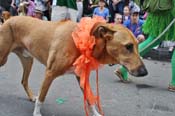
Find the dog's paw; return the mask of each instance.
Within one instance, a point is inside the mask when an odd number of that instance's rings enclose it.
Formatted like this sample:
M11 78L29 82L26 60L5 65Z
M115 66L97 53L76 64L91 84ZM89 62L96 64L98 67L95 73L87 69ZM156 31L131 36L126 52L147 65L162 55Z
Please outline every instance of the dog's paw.
M99 113L96 109L94 104L93 106L92 104L91 109L93 115L91 116L103 116L100 114Z
M107 64L110 66L114 66L116 64Z
M42 116L42 115L37 113L33 113L33 116Z
M34 97L28 99L32 102L35 102L38 97L39 96L32 96Z
M97 115L94 114L93 116L103 116L99 114L98 115L96 114Z

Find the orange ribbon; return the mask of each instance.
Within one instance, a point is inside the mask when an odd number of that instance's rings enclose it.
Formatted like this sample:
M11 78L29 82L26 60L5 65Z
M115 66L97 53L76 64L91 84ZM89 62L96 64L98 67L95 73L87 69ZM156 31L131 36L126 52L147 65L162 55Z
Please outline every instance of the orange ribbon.
M82 18L76 29L72 34L73 39L76 46L80 51L81 55L77 58L73 65L75 66L75 72L80 78L80 86L83 90L84 88L84 107L86 112L86 116L88 116L88 112L86 106L86 104L87 100L90 105L94 105L97 103L100 113L103 113L101 112L98 88L98 82L97 84L97 96L94 95L91 89L89 81L90 72L93 70L96 70L97 78L96 82L97 81L98 81L98 69L100 65L100 64L92 55L92 51L95 44L95 37L90 35L90 32L95 23L100 22L105 22L105 20L103 18L99 17L95 17L93 18L89 17L86 17Z

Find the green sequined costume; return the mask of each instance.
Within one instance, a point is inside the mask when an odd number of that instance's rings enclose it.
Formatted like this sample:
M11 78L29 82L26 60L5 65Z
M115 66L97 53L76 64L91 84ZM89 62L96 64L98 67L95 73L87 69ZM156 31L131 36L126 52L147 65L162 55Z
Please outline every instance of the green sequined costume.
M148 16L143 26L143 31L145 34L149 34L149 37L143 42L139 44L139 51L141 56L145 55L145 54L155 46L159 45L162 40L175 40L175 23L171 26L169 30L158 40L154 42L151 46L146 49L142 49L146 46L151 42L160 34L164 31L164 30L170 23L175 17L175 0L173 0L173 6L171 10L167 11L162 11L159 13L148 13ZM171 61L172 71L172 79L169 86L169 90L175 91L175 50L174 50ZM121 67L120 70L122 76L124 81L128 80L128 75L127 70L123 67Z

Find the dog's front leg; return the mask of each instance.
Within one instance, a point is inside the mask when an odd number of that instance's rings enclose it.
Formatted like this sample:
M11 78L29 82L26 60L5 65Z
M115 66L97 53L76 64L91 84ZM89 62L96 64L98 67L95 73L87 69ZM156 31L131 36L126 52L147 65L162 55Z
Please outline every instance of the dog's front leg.
M102 116L101 113L100 115L96 109L95 105L91 105L90 107L91 113L92 111L92 116ZM76 76L77 80L80 86L80 78L80 77ZM83 94L84 92L84 90L80 87L80 88L82 92ZM88 105L90 105L89 102Z
M42 103L38 100L40 99L36 98L34 111L33 114L33 116L42 116L40 111L41 109Z
M52 71L50 71L46 70L45 80L43 81L39 96L36 100L35 102L35 106L33 114L33 116L42 116L40 111L43 103L44 101L50 86L52 82L55 78L56 77L52 75L54 75Z
M93 114L93 116L101 116L103 115L99 114L95 107L95 105L90 106L91 108L91 110Z

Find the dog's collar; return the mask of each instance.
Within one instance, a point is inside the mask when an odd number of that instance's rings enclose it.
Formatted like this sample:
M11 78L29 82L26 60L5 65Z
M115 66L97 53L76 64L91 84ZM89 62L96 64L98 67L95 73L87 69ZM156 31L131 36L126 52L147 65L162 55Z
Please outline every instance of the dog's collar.
M80 86L83 90L84 88L84 102L86 113L87 115L86 104L87 99L91 105L95 105L93 104L99 103L99 95L95 96L93 94L90 86L89 79L90 73L92 70L96 70L98 75L98 69L100 65L100 63L92 56L93 48L95 44L95 37L91 35L90 34L91 30L95 23L100 22L106 22L103 18L99 17L89 18L91 17L83 17L75 30L72 34L73 39L76 46L79 50L81 54L75 61L73 65L75 66L75 72L80 78ZM98 78L98 76L96 77ZM97 87L98 89L98 86ZM99 108L100 110L100 107Z

